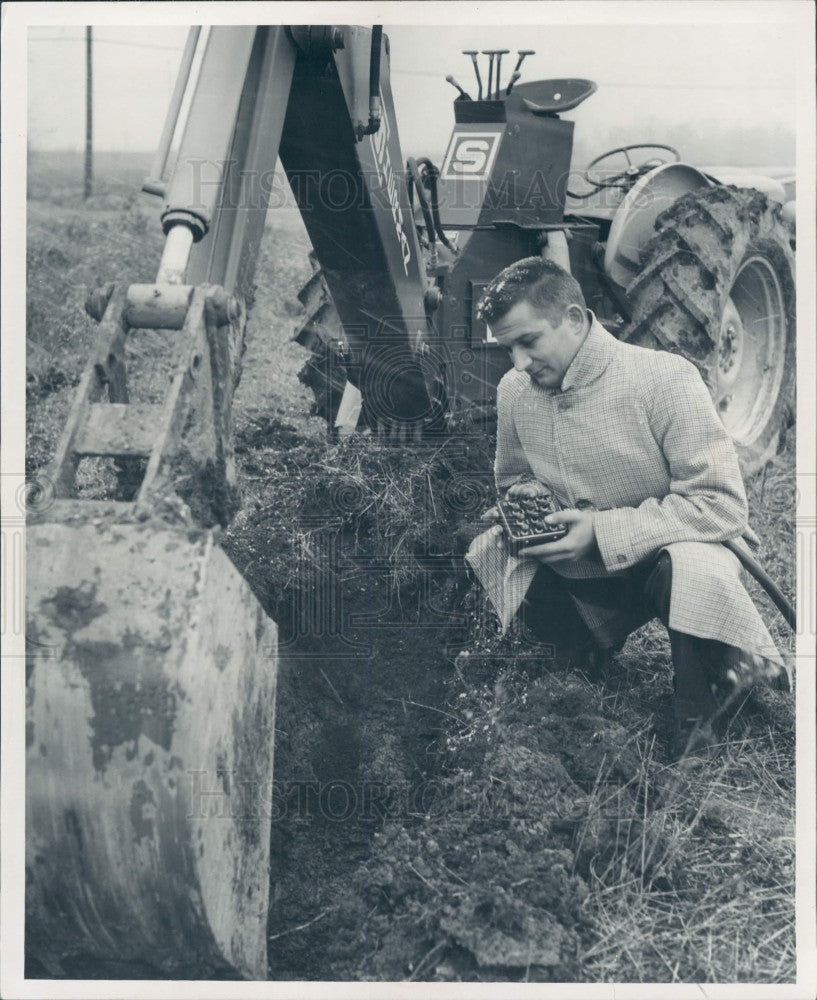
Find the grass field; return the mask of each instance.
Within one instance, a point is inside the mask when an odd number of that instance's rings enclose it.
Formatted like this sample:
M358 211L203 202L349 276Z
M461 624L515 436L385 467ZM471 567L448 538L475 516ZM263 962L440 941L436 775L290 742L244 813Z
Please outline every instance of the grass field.
M289 340L301 312L295 294L310 272L305 233L273 219L264 242L235 412L242 506L221 544L279 625L282 639L275 772L284 797L273 827L269 947L271 979L349 980L786 983L795 978L794 891L794 712L792 695L766 689L749 690L731 709L721 757L686 773L670 760L672 697L668 643L656 622L632 636L603 681L549 662L514 634L500 637L482 599L461 570L462 541L479 510L461 485L491 472L492 442L480 434L418 449L388 448L367 437L329 443L296 374L307 353ZM152 281L161 250L157 202L124 191L139 171L109 177L106 188L86 205L80 203L74 176L41 159L29 183L27 340L29 345L27 471L47 466L95 334L82 306L87 291L105 282ZM794 591L794 434L781 455L748 485L752 524L762 539L761 561L791 599ZM137 393L156 394L167 348L157 331L142 331L128 340L129 365ZM295 798L309 783L353 790L360 807L341 817ZM329 586L349 624L339 635L323 629L318 591ZM767 599L751 585L776 640L790 653L794 646ZM105 479L91 475L81 490L104 490ZM81 956L64 956L67 973L81 966Z

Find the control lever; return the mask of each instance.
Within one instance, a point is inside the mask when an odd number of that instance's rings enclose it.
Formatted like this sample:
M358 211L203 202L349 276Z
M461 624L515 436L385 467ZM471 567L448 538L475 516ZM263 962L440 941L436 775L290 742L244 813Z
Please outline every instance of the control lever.
M478 85L478 100L482 100L482 83L477 60L478 50L464 50L462 54L470 56L472 61Z
M517 73L520 69L522 63L526 57L526 56L535 54L535 50L518 50L518 60L513 73Z
M496 87L496 99L499 100L501 95L500 84L501 63L503 54L509 54L509 50L496 50L497 58Z
M489 55L489 74L486 95L486 100L491 100L493 77L493 70L495 50L483 50L483 54Z
M469 94L465 92L452 75L448 75L445 77L446 83L447 82L456 88L459 92L461 99L470 101L472 99Z
M510 95L514 85L518 80L521 76L521 73L517 71L514 71L510 78L508 85L505 92L506 96Z

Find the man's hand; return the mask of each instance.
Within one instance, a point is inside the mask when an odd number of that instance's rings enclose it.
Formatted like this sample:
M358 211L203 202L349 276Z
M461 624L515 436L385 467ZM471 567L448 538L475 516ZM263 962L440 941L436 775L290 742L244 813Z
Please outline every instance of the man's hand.
M562 511L546 516L545 521L550 527L560 523L565 524L569 529L566 536L555 541L525 548L519 551L519 557L533 557L544 563L552 563L564 561L576 561L591 555L596 547L596 540L593 521L595 511L571 509Z
M487 525L500 524L500 516L498 506L493 506L479 516L479 523Z

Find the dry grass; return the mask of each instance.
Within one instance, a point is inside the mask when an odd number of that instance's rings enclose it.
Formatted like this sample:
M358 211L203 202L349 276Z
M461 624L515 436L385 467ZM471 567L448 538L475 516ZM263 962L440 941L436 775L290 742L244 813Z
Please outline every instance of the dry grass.
M609 726L622 725L629 735L626 746L604 755L581 808L571 844L575 871L583 876L588 892L581 905L586 927L577 939L566 978L590 982L793 982L795 974L794 702L791 695L760 687L744 693L726 712L727 729L718 759L683 771L671 761L669 742L672 713L671 664L665 630L655 621L632 635L604 683L585 680L575 690L574 699L585 699ZM473 748L486 726L519 742L521 717L534 732L561 722L558 714L544 717L530 709L560 676L543 672L516 631L498 638L492 616L479 595L473 593L474 639L455 664L458 712L468 714L468 727L448 739L457 766L479 781L484 756ZM752 523L762 540L760 559L790 599L794 598L794 435L767 470L747 483ZM753 581L749 584L782 651L793 651L794 636ZM574 753L562 757L572 777L580 776ZM578 724L573 738L580 744L584 736ZM593 723L606 740L605 722ZM567 708L569 715L589 709Z
M641 635L637 635L621 656L622 674L603 685L574 679L569 709L576 743L589 750L582 721L587 712L601 742L598 768L583 797L577 794L570 851L588 890L581 907L582 926L563 978L585 982L793 982L795 971L794 886L795 867L793 706L791 696L769 691L752 693L733 716L718 758L683 772L670 759L665 722L671 710L669 656L662 650L648 664L633 664ZM468 716L468 724L452 739L455 765L475 783L485 779L485 755L473 742L487 739L484 728L517 745L524 734L533 732L542 747L542 731L559 724L563 708L541 715L542 693L549 703L559 674L543 674L527 659L506 659L494 684L478 681L491 676L492 660L484 647L481 656L460 657L457 711ZM570 776L582 786L587 767L570 747L560 757ZM629 733L625 745L607 743L619 724ZM524 862L515 874L524 877ZM529 822L539 813L532 807Z
M591 862L588 880L590 891L585 908L597 932L597 942L579 956L587 979L597 981L791 982L794 966L793 885L794 857L793 812L788 793L780 787L777 765L768 742L729 739L717 764L687 778L649 753L633 782L643 811L634 825L628 799L616 819L628 834L612 857L599 869ZM605 801L603 787L596 798L597 808L605 812L618 802ZM586 823L593 825L592 811Z
M477 452L485 463L486 441L463 443L453 438L426 448L408 448L385 445L372 437L355 437L334 442L293 436L293 427L275 420L261 420L245 427L239 438L239 455L252 454L250 479L243 478L244 500L241 510L222 541L225 548L267 606L273 609L288 590L310 588L314 575L326 571L324 539L343 536L346 560L364 559L386 575L395 594L414 583L434 564L443 576L451 570L459 547L457 530L461 525L461 512L453 502L459 481L472 485L471 464ZM276 447L282 436L290 442L283 455Z
M635 838L601 869L591 869L586 907L598 932L598 943L581 957L588 979L646 982L665 976L667 981L730 982L792 982L795 968L794 900L795 847L794 824L794 712L792 696L757 688L729 711L730 722L719 759L683 775L656 755L655 744L646 746L641 769L632 779L643 809ZM794 597L794 440L792 434L783 453L763 472L747 482L751 522L761 539L760 560L792 601ZM622 655L631 674L658 652L663 670L670 669L664 637L653 624L631 640ZM794 637L760 588L752 579L748 584L781 651L793 655ZM621 823L633 817L626 802L621 802ZM636 699L649 684L635 683ZM628 684L624 698L633 698L634 690Z

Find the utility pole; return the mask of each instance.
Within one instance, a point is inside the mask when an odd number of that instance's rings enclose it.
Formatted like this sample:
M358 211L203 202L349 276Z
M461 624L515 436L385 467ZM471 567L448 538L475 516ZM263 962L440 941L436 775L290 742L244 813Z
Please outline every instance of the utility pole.
M92 28L87 25L86 30L86 130L84 176L84 198L88 199L92 193L93 177L93 99L92 86L93 82L92 49Z

